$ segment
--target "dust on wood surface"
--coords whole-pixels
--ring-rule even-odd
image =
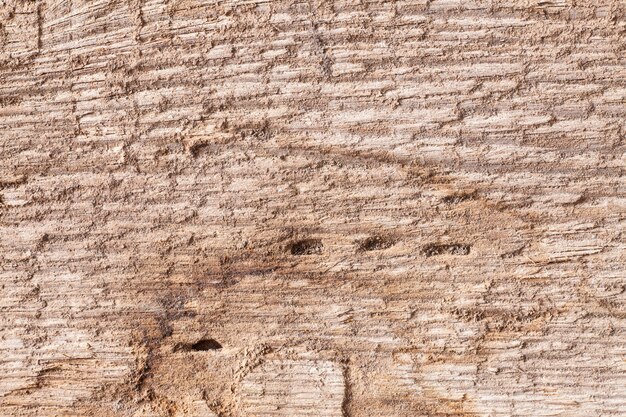
[[[151,416],[272,417],[461,416],[626,416],[626,156],[626,4],[620,0],[214,1],[192,0],[4,0],[0,5],[0,416]]]

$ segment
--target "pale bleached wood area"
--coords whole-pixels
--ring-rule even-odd
[[[626,3],[622,0],[425,0],[410,1],[182,0],[0,0],[0,416],[151,417],[461,417],[626,416]]]

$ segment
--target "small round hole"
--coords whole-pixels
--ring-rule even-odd
[[[194,351],[201,351],[218,350],[222,348],[222,345],[214,339],[202,339],[193,344],[189,346],[189,350]]]
[[[303,255],[321,254],[323,247],[321,240],[317,239],[304,239],[293,243],[289,246],[289,250],[291,254],[296,256]]]
[[[361,251],[371,251],[388,249],[395,244],[394,240],[388,237],[381,236],[375,235],[377,236],[371,236],[365,239],[359,243],[358,250]]]

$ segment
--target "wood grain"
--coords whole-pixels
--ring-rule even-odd
[[[4,0],[0,5],[0,416],[208,416],[212,417],[375,416],[626,416],[626,4],[620,0],[211,1],[193,0]]]

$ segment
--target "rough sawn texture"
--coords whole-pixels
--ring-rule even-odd
[[[247,417],[625,416],[626,410],[626,4],[623,0],[212,1],[192,0],[6,0],[0,2],[0,416]]]

